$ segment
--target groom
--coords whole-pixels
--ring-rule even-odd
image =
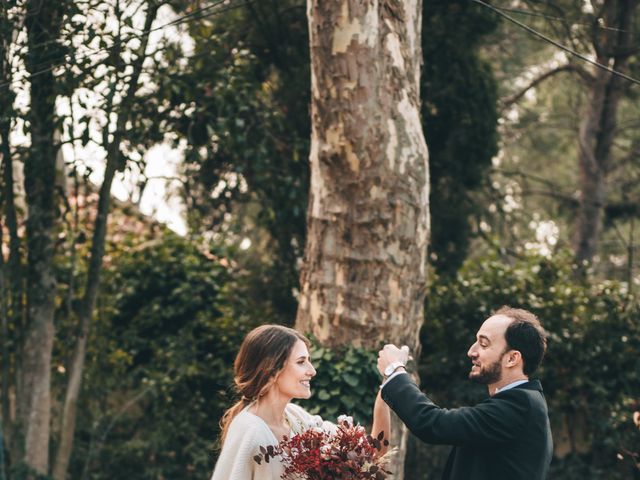
[[[546,478],[552,455],[553,447],[546,403],[539,380],[528,379],[542,361],[546,348],[546,334],[536,316],[526,310],[502,307],[483,323],[476,335],[476,340],[467,352],[472,364],[469,379],[487,385],[490,397],[476,406],[453,409],[441,408],[422,392],[406,373],[405,367],[408,357],[407,347],[400,349],[393,345],[387,345],[379,352],[378,369],[385,377],[381,390],[382,398],[416,436],[426,443],[454,445],[442,476],[447,480],[536,480]]]

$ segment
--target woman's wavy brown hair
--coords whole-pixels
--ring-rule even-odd
[[[221,445],[223,444],[227,434],[229,426],[234,417],[252,402],[265,395],[275,382],[279,374],[283,369],[294,345],[300,340],[310,347],[310,341],[297,331],[290,328],[278,325],[264,325],[254,329],[247,334],[239,350],[234,363],[234,381],[236,390],[241,399],[225,412],[220,422],[221,432]]]

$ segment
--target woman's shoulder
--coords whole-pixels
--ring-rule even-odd
[[[234,423],[246,425],[250,425],[254,423],[257,424],[259,419],[260,418],[251,413],[246,408],[241,411],[233,418],[232,423]]]
[[[268,428],[260,418],[246,411],[242,411],[234,417],[229,426],[227,437],[229,440],[234,439],[250,439],[256,442],[267,442],[272,440],[270,437]]]
[[[274,480],[281,476],[281,468],[276,462],[257,464],[253,458],[259,451],[259,446],[266,446],[274,443],[274,439],[269,429],[260,418],[244,410],[236,415],[231,422],[213,473],[211,480],[245,480],[249,479]]]

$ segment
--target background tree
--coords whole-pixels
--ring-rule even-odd
[[[66,2],[54,3],[38,0],[31,0],[26,3],[25,20],[28,51],[25,60],[26,68],[30,75],[30,105],[28,121],[31,144],[24,163],[26,203],[28,211],[26,221],[27,256],[26,275],[27,323],[23,327],[19,372],[20,377],[17,390],[18,420],[19,430],[24,436],[24,446],[22,452],[26,465],[41,474],[47,474],[49,458],[51,359],[54,337],[54,313],[56,282],[53,266],[56,226],[58,215],[55,196],[56,176],[56,161],[60,145],[53,136],[59,127],[55,108],[57,83],[51,70],[61,51],[58,44]]]
[[[76,406],[81,382],[88,335],[98,292],[113,179],[116,172],[124,170],[129,158],[141,157],[147,147],[160,139],[137,112],[135,99],[148,55],[146,51],[150,31],[161,3],[155,2],[123,3],[117,0],[97,6],[89,2],[59,2],[54,6],[37,2],[16,3],[3,10],[3,37],[7,50],[3,52],[3,78],[10,82],[12,75],[29,73],[29,103],[27,108],[13,110],[14,95],[9,87],[1,102],[7,107],[7,117],[2,119],[3,197],[12,253],[3,271],[5,282],[4,351],[8,361],[3,364],[3,417],[11,448],[10,462],[14,468],[23,461],[27,468],[41,474],[49,473],[49,444],[54,432],[60,432],[54,477],[65,478],[73,441]],[[67,366],[71,372],[59,430],[51,427],[51,416],[56,394],[51,385],[52,351],[56,343],[54,315],[60,286],[56,255],[68,245],[73,258],[76,240],[83,232],[66,229],[68,216],[74,215],[67,195],[62,145],[85,146],[90,142],[103,149],[106,160],[97,206],[88,230],[92,235],[90,264],[85,276],[72,271],[68,295],[72,306],[76,296],[83,296],[82,307],[67,309],[67,322],[78,320],[79,330],[69,332],[77,341],[75,354]],[[19,210],[14,197],[23,180],[24,184],[25,213]],[[14,147],[6,125],[16,130],[23,128],[26,134]],[[24,172],[14,181],[15,159],[24,162]],[[27,252],[24,278],[19,267],[20,253]],[[71,172],[92,167],[71,164]],[[87,285],[78,292],[73,286],[83,282]],[[19,232],[22,220],[26,225],[26,234]],[[141,23],[142,34],[137,33],[136,23]],[[27,316],[22,319],[25,299]],[[100,48],[90,50],[96,42]],[[103,14],[101,22],[94,17]],[[72,240],[66,244],[67,233]]]
[[[13,58],[10,53],[16,28],[15,23],[10,14],[10,7],[15,8],[15,4],[6,2],[0,5],[0,28],[2,45],[0,63],[0,81],[5,85],[0,94],[0,109],[3,113],[0,119],[0,136],[2,160],[1,170],[2,186],[0,190],[1,222],[0,239],[3,245],[8,245],[9,254],[6,262],[4,254],[0,256],[0,295],[2,322],[2,355],[1,380],[3,430],[6,445],[9,450],[17,452],[19,441],[13,436],[10,404],[6,400],[10,395],[11,376],[13,372],[11,354],[16,337],[10,334],[10,328],[17,323],[23,311],[21,294],[22,288],[22,254],[18,231],[17,209],[15,203],[13,161],[9,138],[13,122],[16,114],[13,108],[14,92],[11,87],[13,67]],[[8,243],[4,239],[5,231],[9,235]]]
[[[634,223],[637,219],[638,193],[635,188],[637,147],[637,85],[558,49],[510,23],[503,25],[489,50],[500,76],[500,85],[503,96],[502,151],[499,157],[499,175],[493,179],[501,186],[503,198],[508,197],[508,218],[523,212],[525,220],[519,227],[529,231],[529,225],[544,223],[553,217],[559,245],[571,245],[578,261],[593,262],[602,275],[625,275],[627,279],[633,278]],[[600,64],[613,67],[623,75],[638,76],[638,52],[633,39],[638,36],[639,28],[636,2],[606,0],[584,4],[569,2],[542,4],[538,2],[519,2],[507,13],[584,55],[592,55]]]
[[[53,469],[53,477],[57,480],[64,480],[67,476],[67,472],[73,444],[77,411],[77,405],[85,362],[88,339],[98,293],[105,246],[107,223],[110,207],[112,181],[117,170],[123,170],[127,160],[122,152],[123,142],[127,135],[126,126],[135,119],[131,113],[137,92],[144,63],[147,57],[147,50],[150,30],[156,18],[159,6],[156,0],[144,3],[145,9],[143,27],[143,34],[138,48],[133,50],[136,58],[127,64],[122,57],[121,44],[123,38],[116,37],[114,43],[113,78],[107,94],[104,108],[107,118],[117,116],[114,132],[109,136],[109,125],[103,137],[103,146],[107,153],[104,177],[100,190],[92,237],[89,265],[86,278],[86,284],[78,313],[80,326],[73,356],[69,364],[69,378],[65,396],[59,442],[56,459]],[[123,88],[124,92],[121,102],[116,107],[113,102],[117,87]],[[119,3],[115,3],[115,15],[119,22],[126,21],[121,12]],[[125,81],[124,76],[126,67],[131,68]],[[121,33],[121,25],[117,33]]]
[[[633,87],[625,79],[604,70],[592,68],[586,112],[580,126],[578,141],[578,159],[580,186],[579,206],[574,237],[574,248],[578,261],[591,260],[596,253],[605,210],[607,203],[607,179],[614,168],[614,142],[618,132],[618,111],[625,91]],[[632,44],[632,37],[638,33],[636,15],[639,2],[633,0],[609,1],[596,3],[592,22],[599,27],[605,27],[612,30],[606,30],[595,27],[592,36],[592,47],[595,54],[596,61],[602,65],[612,65],[613,69],[623,74],[629,72],[630,61],[634,55],[638,55],[637,43]],[[636,156],[638,152],[632,152],[630,156]]]

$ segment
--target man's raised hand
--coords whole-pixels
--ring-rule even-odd
[[[392,344],[387,344],[379,351],[378,358],[377,367],[381,375],[385,376],[385,369],[391,364],[395,362],[399,362],[406,366],[409,359],[409,347],[405,345],[399,348]]]

